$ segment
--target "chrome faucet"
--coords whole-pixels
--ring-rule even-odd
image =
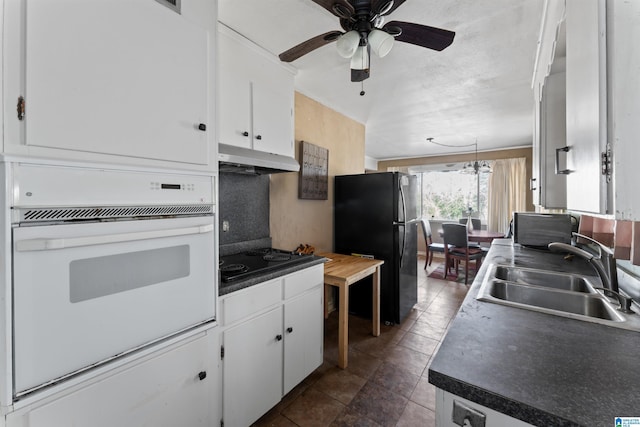
[[[557,242],[550,243],[548,247],[551,251],[558,252],[567,252],[578,256],[584,259],[594,267],[598,274],[603,285],[602,289],[607,296],[613,296],[617,298],[623,311],[629,310],[630,303],[630,299],[620,294],[619,290],[617,274],[617,264],[612,250],[599,242],[587,236],[574,232],[572,236],[587,240],[597,245],[600,254],[595,255],[578,247],[563,243]]]

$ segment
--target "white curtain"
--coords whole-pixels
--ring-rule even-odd
[[[515,158],[509,159],[494,160],[492,168],[493,171],[489,177],[488,206],[488,230],[501,231],[507,232],[513,212],[522,211],[526,210],[526,158]]]

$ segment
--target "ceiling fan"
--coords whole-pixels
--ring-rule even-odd
[[[344,31],[331,31],[314,37],[295,46],[279,55],[280,60],[284,62],[291,62],[312,51],[329,43],[336,41],[338,53],[345,58],[351,58],[351,82],[362,82],[370,76],[369,63],[370,50],[381,58],[390,52],[395,40],[439,51],[443,50],[453,42],[455,32],[414,23],[398,21],[391,21],[385,24],[383,19],[407,0],[312,0],[340,19],[340,24]]]

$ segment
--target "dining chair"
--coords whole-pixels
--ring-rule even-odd
[[[445,255],[445,273],[444,278],[446,279],[452,266],[455,268],[457,274],[460,260],[465,262],[465,285],[468,284],[468,274],[470,261],[475,261],[476,274],[479,269],[485,253],[481,248],[469,244],[466,225],[453,223],[442,223]]]
[[[434,243],[432,239],[432,233],[429,221],[425,219],[420,219],[421,223],[425,242],[426,258],[424,268],[425,270],[429,264],[430,266],[433,259],[433,252],[444,253],[444,243]]]

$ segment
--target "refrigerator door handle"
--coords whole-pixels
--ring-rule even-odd
[[[404,266],[403,265],[403,262],[406,244],[407,234],[407,225],[409,224],[402,222],[394,222],[393,225],[404,228],[403,229],[403,235],[402,248],[400,254],[400,267]]]
[[[399,191],[402,204],[402,218],[403,236],[402,249],[400,255],[400,268],[402,268],[403,264],[404,255],[406,246],[407,232],[407,225],[403,222],[407,220],[406,213],[406,202],[403,187],[403,182],[401,179],[399,187]],[[407,178],[403,176],[402,178]]]
[[[404,192],[402,185],[399,185],[399,192],[402,204],[402,215],[401,220],[402,222],[406,221],[406,204]]]

